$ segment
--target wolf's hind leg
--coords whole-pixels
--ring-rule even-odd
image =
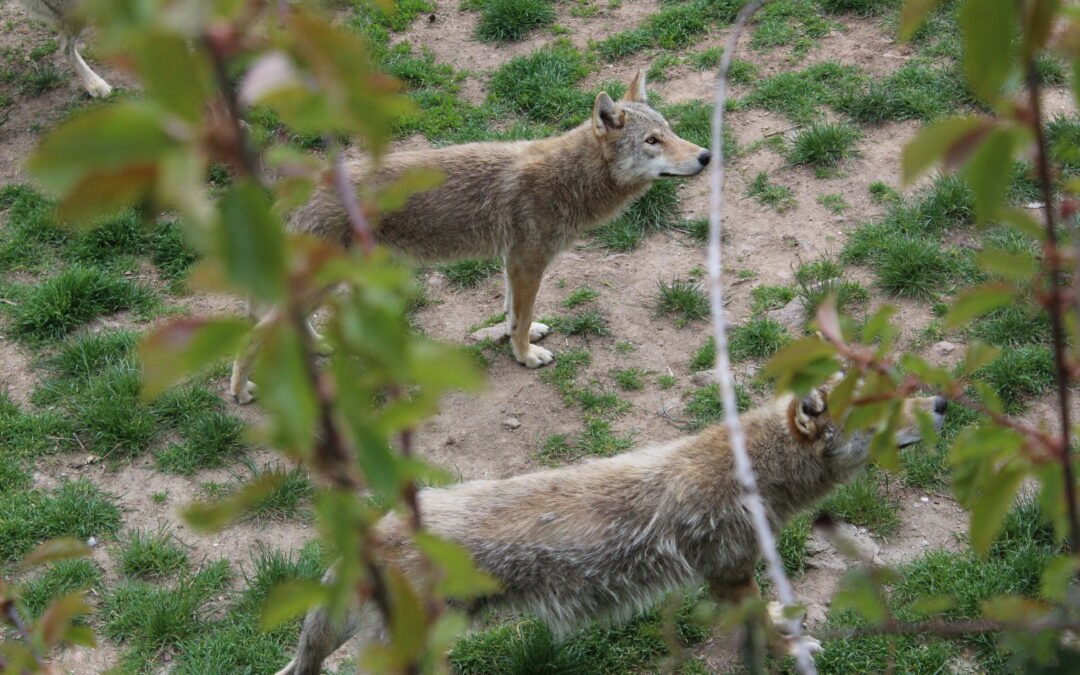
[[[365,615],[365,609],[350,609],[343,623],[339,625],[332,621],[328,612],[323,607],[310,611],[306,616],[294,659],[275,675],[319,675],[324,660],[361,629]]]
[[[229,390],[235,402],[241,405],[247,405],[253,401],[257,392],[257,387],[250,379],[255,357],[262,344],[265,327],[278,319],[279,311],[275,307],[262,316],[251,332],[250,341],[235,358],[232,371]],[[249,312],[255,311],[253,303],[249,308]]]
[[[81,31],[73,29],[71,26],[61,23],[59,27],[59,40],[60,48],[74,68],[85,90],[93,97],[103,98],[108,96],[112,91],[112,87],[86,64],[77,47],[77,41]]]

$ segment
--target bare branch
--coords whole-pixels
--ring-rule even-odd
[[[750,0],[740,11],[727,41],[720,68],[712,122],[712,146],[713,166],[710,178],[710,194],[708,258],[711,308],[720,390],[726,424],[729,429],[737,479],[744,491],[744,502],[750,514],[767,570],[782,604],[788,608],[796,605],[793,589],[784,571],[746,447],[745,434],[738,416],[728,345],[722,281],[721,240],[721,223],[723,215],[723,187],[724,167],[723,144],[723,118],[728,94],[728,73],[739,38],[747,22],[764,4],[764,0]],[[807,642],[802,634],[802,615],[791,617],[787,630],[796,645],[796,668],[803,674],[817,673]]]

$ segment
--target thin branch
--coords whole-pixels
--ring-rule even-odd
[[[744,492],[744,503],[750,514],[767,570],[782,604],[787,608],[797,605],[792,586],[784,571],[746,447],[745,433],[738,416],[728,345],[722,281],[721,238],[721,223],[723,215],[723,182],[724,172],[723,139],[723,119],[728,93],[728,73],[739,38],[747,22],[764,4],[764,0],[750,0],[740,11],[729,36],[720,67],[712,124],[712,144],[713,166],[711,174],[708,257],[711,311],[716,351],[717,370],[725,420],[730,436],[737,478]],[[787,631],[794,641],[796,649],[796,665],[799,672],[806,674],[817,673],[807,642],[802,634],[802,615],[790,618]]]
[[[1066,305],[1063,293],[1064,280],[1061,265],[1061,254],[1057,231],[1053,189],[1042,112],[1041,94],[1038,75],[1033,61],[1029,65],[1028,86],[1034,122],[1033,128],[1036,141],[1036,164],[1043,198],[1047,237],[1045,257],[1049,267],[1049,310],[1053,341],[1061,441],[1060,461],[1062,466],[1064,489],[1070,533],[1070,549],[1074,554],[1080,552],[1080,514],[1078,510],[1070,440],[1071,428],[1069,398],[1069,386],[1070,372],[1067,361],[1064,316]]]
[[[333,139],[327,138],[326,143],[332,156],[331,169],[334,188],[345,209],[354,236],[365,256],[370,255],[375,246],[374,234],[356,195],[355,188],[345,166],[343,154]]]
[[[30,632],[18,612],[15,602],[9,600],[4,603],[5,613],[5,618],[14,626],[20,637],[26,644],[36,664],[42,673],[48,674],[52,671],[43,657],[35,646]]]

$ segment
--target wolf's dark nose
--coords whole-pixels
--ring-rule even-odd
[[[946,398],[942,396],[935,396],[933,403],[933,411],[938,414],[944,414],[948,406],[948,402]]]
[[[707,150],[704,150],[699,154],[698,159],[702,166],[707,166],[711,159],[711,152]]]

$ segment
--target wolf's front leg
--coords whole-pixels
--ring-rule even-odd
[[[537,368],[551,363],[554,358],[550,351],[531,343],[531,330],[534,325],[543,330],[537,339],[550,330],[545,325],[532,323],[535,300],[547,260],[540,255],[508,255],[506,265],[511,311],[507,316],[513,353],[517,361],[529,368]]]
[[[710,596],[720,604],[733,603],[737,604],[749,597],[760,597],[760,590],[753,576],[733,581],[731,577],[711,577],[707,579]],[[788,620],[784,617],[783,606],[777,602],[769,602],[767,606],[767,619],[783,641],[783,649],[788,655],[795,656],[799,647],[790,632]],[[805,640],[811,654],[821,651],[822,647],[818,640],[805,634],[800,639]]]
[[[509,336],[515,323],[514,319],[513,294],[512,286],[510,282],[508,267],[509,263],[508,259],[504,261],[504,286],[505,292],[504,307],[506,336]],[[545,324],[533,321],[529,325],[529,338],[530,342],[537,342],[550,333],[550,327]]]

